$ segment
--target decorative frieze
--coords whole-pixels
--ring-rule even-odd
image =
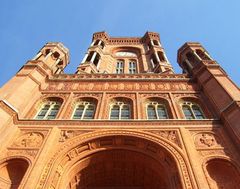
[[[189,84],[185,82],[166,82],[168,81],[160,82],[138,82],[138,83],[130,81],[122,82],[99,82],[99,81],[88,83],[90,82],[82,82],[82,81],[77,83],[73,82],[65,82],[58,84],[55,82],[51,82],[42,90],[47,91],[150,91],[190,91],[197,90],[197,86],[193,84]]]

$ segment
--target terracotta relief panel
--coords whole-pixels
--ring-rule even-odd
[[[42,90],[51,91],[102,91],[132,91],[146,91],[150,90],[152,91],[156,90],[163,91],[192,91],[197,89],[197,87],[184,82],[137,82],[139,83],[131,82],[121,82],[123,83],[113,81],[111,82],[82,82],[76,83],[72,81],[68,82],[67,81],[62,83],[53,82],[55,83],[50,83]]]

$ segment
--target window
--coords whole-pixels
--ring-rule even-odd
[[[193,104],[192,102],[184,102],[182,105],[182,110],[186,119],[204,119],[205,117],[201,109],[197,104]]]
[[[129,73],[131,74],[135,74],[136,72],[136,62],[132,60],[129,62]]]
[[[118,60],[117,62],[116,69],[116,73],[119,74],[123,73],[123,68],[124,70],[123,66],[124,62],[122,60]]]
[[[203,60],[211,60],[207,54],[207,53],[204,52],[200,49],[196,49],[196,51],[195,51],[198,56]]]
[[[110,108],[110,118],[111,120],[115,120],[130,119],[131,118],[130,105],[123,102],[117,102],[113,104],[112,104]]]
[[[38,119],[55,119],[57,115],[61,105],[62,104],[56,101],[49,101],[45,103],[44,103],[35,118]]]
[[[157,46],[159,46],[159,44],[157,40],[153,40],[153,44]]]
[[[76,105],[74,113],[72,118],[75,119],[92,119],[94,118],[95,110],[95,105],[93,103],[84,101],[82,102],[81,102]]]
[[[158,65],[158,61],[155,55],[153,53],[151,57],[152,68],[154,68]]]
[[[163,104],[159,104],[158,102],[150,102],[147,106],[147,118],[150,119],[168,119],[168,115],[165,107]]]
[[[166,61],[164,56],[163,52],[158,51],[160,52],[157,53],[160,60],[162,62]]]

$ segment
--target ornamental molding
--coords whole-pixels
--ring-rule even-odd
[[[168,80],[175,81],[190,81],[190,78],[185,74],[167,74],[169,75],[153,74],[147,73],[145,74],[58,74],[54,75],[51,77],[49,77],[49,81],[56,81],[60,80],[67,81],[73,82],[72,81],[81,79],[82,80],[87,80],[91,79],[92,81],[97,80],[101,80],[101,79],[106,81],[106,79],[113,80],[126,79],[131,81],[132,80],[136,80],[147,79],[152,80],[152,79],[156,80],[160,80],[164,82],[164,81]]]
[[[109,82],[102,82],[98,81],[94,82],[94,81],[89,82],[83,81],[77,83],[72,81],[73,82],[51,82],[46,85],[45,86],[42,90],[43,91],[71,91],[69,92],[76,91],[189,91],[194,91],[199,90],[198,86],[195,84],[189,84],[185,82],[170,82],[172,81],[164,82],[160,81],[152,82],[148,81],[148,82],[144,81],[134,82],[130,81],[125,82],[121,80],[121,82],[117,81]]]
[[[107,120],[79,120],[65,119],[59,120],[61,119],[55,120],[45,120],[23,119],[19,119],[14,122],[14,123],[20,127],[26,128],[30,126],[31,127],[35,128],[37,126],[45,127],[48,128],[56,125],[59,126],[73,126],[80,127],[84,127],[82,128],[89,127],[92,129],[109,128],[116,128],[116,126],[120,127],[130,128],[128,127],[140,129],[142,128],[146,128],[146,126],[159,128],[159,126],[164,127],[164,126],[169,127],[181,127],[181,126],[193,128],[193,127],[200,126],[197,128],[207,127],[211,128],[213,127],[217,127],[215,128],[221,127],[221,122],[218,120],[191,120],[177,119],[155,120],[133,120],[135,119],[123,121],[125,120],[118,120],[114,121],[106,119]]]
[[[182,144],[181,144],[179,136],[179,132],[176,130],[142,130],[144,131],[152,133],[164,138],[175,144],[179,147],[182,148]]]

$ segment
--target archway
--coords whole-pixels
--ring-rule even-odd
[[[172,184],[170,178],[174,172],[170,174],[166,172],[168,171],[165,167],[152,158],[142,153],[123,149],[108,150],[96,153],[90,156],[83,159],[76,164],[69,174],[71,179],[66,188],[71,189],[137,189],[170,189]]]
[[[226,189],[238,189],[240,184],[240,174],[236,167],[228,160],[217,158],[216,159],[212,159],[207,162],[206,165],[206,169],[209,176],[208,179],[209,184],[211,189],[217,188]]]
[[[180,152],[180,148],[163,138],[159,138],[152,134],[144,132],[127,130],[123,131],[116,130],[108,131],[103,131],[91,132],[80,136],[74,137],[63,144],[48,163],[38,186],[40,188],[70,189],[122,189],[122,188],[129,189],[178,189],[193,188],[191,175],[188,165]]]
[[[6,161],[0,165],[0,188],[9,189],[17,189],[20,185],[23,178],[27,170],[29,165],[27,161],[23,159],[17,158],[13,159],[11,159]]]

